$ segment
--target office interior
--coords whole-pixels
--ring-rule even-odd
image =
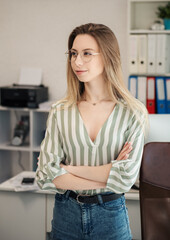
[[[127,88],[130,74],[129,69],[129,57],[130,13],[129,9],[132,2],[148,2],[165,5],[168,1],[153,1],[105,0],[40,0],[0,0],[0,87],[9,86],[14,84],[18,84],[23,69],[41,70],[41,83],[48,88],[48,103],[40,108],[31,109],[23,108],[10,108],[0,105],[0,197],[0,232],[0,240],[49,240],[49,234],[51,230],[51,224],[54,199],[54,193],[31,188],[26,191],[19,186],[16,190],[9,179],[16,177],[20,180],[24,177],[34,177],[39,151],[39,146],[43,137],[50,104],[64,97],[66,92],[67,83],[66,78],[66,60],[67,43],[68,37],[73,28],[82,24],[90,22],[105,24],[113,30],[119,42],[124,80]],[[149,133],[145,140],[145,144],[152,142],[170,142],[170,114],[165,113],[161,114],[149,114],[150,128]],[[125,194],[132,232],[133,239],[142,240],[141,233],[140,202],[139,191],[134,189]],[[12,140],[15,127],[17,123],[22,116],[28,116],[31,127],[26,138],[26,145],[18,147],[3,143]],[[170,78],[170,74],[165,76]]]

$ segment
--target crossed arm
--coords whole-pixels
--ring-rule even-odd
[[[66,165],[60,164],[61,167],[65,169],[68,173],[61,176],[57,177],[53,180],[54,185],[55,184],[56,188],[70,190],[83,190],[105,188],[106,186],[107,181],[112,165],[111,163],[108,164],[100,166],[76,166]],[[127,142],[119,154],[117,159],[115,160],[119,161],[127,159],[129,155],[128,155],[132,149],[132,144]]]

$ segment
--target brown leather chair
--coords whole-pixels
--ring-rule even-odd
[[[140,191],[139,189],[140,197],[141,224],[142,240],[170,240],[170,142],[153,142],[147,143],[144,147],[144,149],[141,167],[140,174]]]

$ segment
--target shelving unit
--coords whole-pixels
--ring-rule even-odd
[[[170,31],[162,30],[164,31],[154,31],[150,30],[151,25],[153,24],[156,19],[158,19],[156,15],[157,9],[160,5],[164,6],[167,4],[168,0],[141,0],[130,0],[129,3],[129,31],[135,31],[135,33],[166,33],[170,32]]]
[[[149,72],[146,68],[146,71],[144,72],[139,71],[139,67],[137,71],[132,71],[133,67],[131,68],[129,63],[133,61],[131,60],[130,62],[130,40],[131,36],[136,36],[138,40],[142,35],[146,35],[146,41],[148,41],[148,36],[152,34],[156,35],[156,39],[158,35],[167,35],[168,37],[168,43],[170,44],[169,42],[170,38],[170,30],[151,30],[152,25],[158,18],[156,13],[159,6],[164,6],[170,1],[166,0],[129,0],[128,3],[128,43],[129,49],[128,47],[129,65],[129,76],[146,77],[170,77],[170,66],[165,69],[167,70],[163,71],[159,71],[158,65],[163,63],[155,62],[155,65],[157,69],[157,71],[153,72]],[[168,61],[170,62],[170,52],[167,56]],[[148,59],[146,58],[145,64],[147,65],[147,63]],[[160,48],[160,52],[162,51]]]
[[[170,30],[151,30],[151,26],[158,18],[156,14],[158,6],[164,6],[170,1],[166,0],[129,0],[128,3],[128,42],[131,35],[137,35],[144,34],[148,35],[149,34],[170,34]],[[165,72],[164,74],[160,73],[151,74],[157,76],[162,76],[162,75],[170,77],[170,72]],[[142,75],[139,73],[140,74],[137,73],[129,72],[129,74],[133,74]],[[142,73],[143,76],[144,75],[152,75],[147,73]],[[130,43],[127,45],[130,46]]]
[[[170,34],[170,30],[155,31],[150,29],[151,26],[157,18],[156,13],[158,6],[162,5],[162,6],[166,5],[168,1],[154,0],[128,0],[128,32],[127,30],[128,37],[128,46],[130,46],[130,36],[134,35],[151,34]],[[145,140],[145,144],[149,142],[161,142],[170,141],[169,132],[170,114],[150,114],[149,117],[150,127],[149,134]],[[140,211],[140,207],[139,202],[135,201],[128,202],[128,207],[131,226],[133,227],[132,231],[133,235],[133,239],[141,239],[141,234]],[[151,77],[155,77],[159,76],[170,77],[170,73],[158,74],[160,73],[135,73],[131,72],[129,67],[129,76],[131,75]],[[128,49],[128,55],[129,53],[129,47]]]
[[[37,158],[39,154],[40,149],[40,145],[43,139],[46,127],[46,123],[48,115],[49,110],[33,109],[9,108],[0,106],[0,183],[24,170],[27,171],[35,171],[37,166]],[[29,116],[29,133],[26,139],[24,144],[20,146],[14,146],[10,143],[13,137],[15,125],[19,122],[21,116]]]

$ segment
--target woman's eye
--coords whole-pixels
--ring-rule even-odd
[[[77,53],[75,52],[71,52],[71,56],[74,57],[78,56],[77,55]]]
[[[90,52],[84,52],[83,55],[86,56],[91,56],[93,54]]]

